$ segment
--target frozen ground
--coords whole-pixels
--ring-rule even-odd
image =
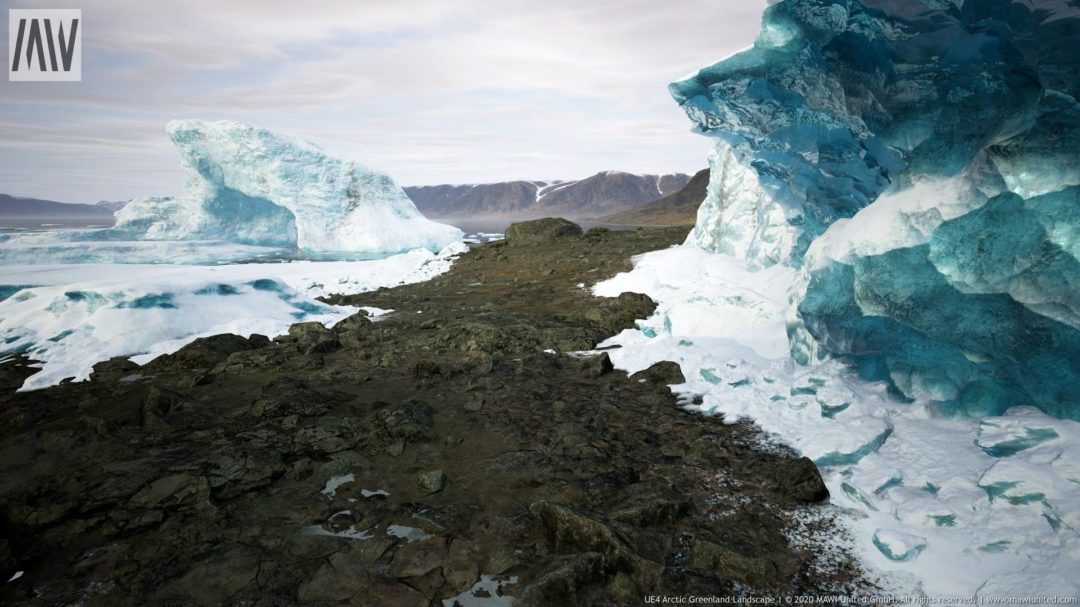
[[[929,596],[1077,596],[1080,590],[1075,574],[1080,566],[1080,423],[1052,418],[1031,407],[1014,407],[1002,416],[979,419],[933,417],[923,403],[904,403],[889,397],[884,384],[863,382],[835,360],[802,367],[790,359],[785,321],[789,316],[789,289],[797,282],[794,270],[780,265],[753,272],[744,261],[683,245],[637,257],[634,269],[595,286],[597,295],[613,296],[625,291],[644,292],[660,304],[653,317],[601,344],[623,346],[608,352],[617,367],[633,373],[663,359],[679,362],[688,381],[672,388],[684,396],[688,407],[732,419],[746,417],[818,462],[836,505],[843,509],[863,559],[900,590],[920,586]],[[700,394],[700,405],[690,402]]]
[[[465,243],[452,243],[437,254],[421,249],[377,260],[328,262],[300,261],[280,263],[233,263],[221,265],[192,265],[193,259],[211,259],[222,255],[221,247],[238,248],[237,257],[251,247],[210,243],[205,251],[195,243],[137,243],[152,248],[158,260],[163,246],[181,245],[176,264],[56,263],[69,260],[63,253],[52,259],[41,251],[34,261],[47,263],[0,266],[0,358],[20,351],[41,362],[42,370],[25,381],[24,390],[54,385],[64,378],[86,379],[95,363],[116,356],[130,356],[139,364],[176,350],[197,337],[223,333],[277,335],[286,332],[290,324],[302,321],[333,323],[356,312],[355,308],[322,304],[313,298],[334,293],[353,293],[426,280],[449,269],[453,256],[466,250]],[[100,243],[111,248],[115,243]]]

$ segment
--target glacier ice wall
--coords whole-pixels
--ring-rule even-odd
[[[707,250],[742,257],[758,268],[783,263],[801,270],[788,330],[794,356],[801,361],[828,354],[850,360],[866,378],[887,380],[901,396],[935,401],[944,411],[993,416],[1013,405],[1032,404],[1051,414],[1080,420],[1080,50],[1080,9],[1068,0],[785,0],[768,6],[756,45],[669,86],[698,132],[716,138],[712,182],[689,242]]]
[[[222,240],[241,244],[295,248],[307,256],[332,256],[344,253],[385,255],[421,247],[435,252],[464,235],[458,229],[427,220],[390,176],[352,162],[333,158],[314,145],[276,135],[270,131],[231,121],[211,122],[186,120],[169,122],[166,129],[181,157],[187,180],[184,193],[177,198],[147,198],[133,201],[118,213],[115,231],[140,240]]]

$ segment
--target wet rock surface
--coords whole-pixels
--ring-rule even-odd
[[[858,574],[843,558],[827,571],[818,567],[812,545],[793,546],[784,535],[798,515],[829,496],[812,464],[789,453],[762,447],[754,427],[686,413],[666,387],[683,379],[677,365],[663,362],[630,378],[613,368],[606,354],[572,355],[648,316],[654,304],[641,294],[600,300],[581,287],[630,268],[630,256],[683,241],[685,228],[561,235],[557,239],[481,245],[460,258],[450,272],[424,284],[330,298],[332,302],[395,310],[375,322],[360,313],[330,329],[302,323],[280,338],[221,336],[203,339],[141,367],[116,359],[97,365],[92,381],[0,397],[0,579],[23,576],[0,587],[0,604],[173,605],[452,605],[452,597],[490,595],[491,579],[520,605],[635,605],[654,594],[807,593],[844,586]],[[27,373],[26,367],[7,365],[5,374]]]

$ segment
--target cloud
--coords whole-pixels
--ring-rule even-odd
[[[749,44],[756,33],[764,0],[658,2],[654,0],[459,1],[403,0],[394,3],[346,0],[305,3],[253,0],[164,2],[89,0],[81,2],[84,20],[84,83],[38,85],[0,82],[0,183],[23,194],[78,200],[127,197],[142,193],[171,194],[180,170],[163,134],[164,121],[177,117],[231,118],[308,138],[334,153],[385,169],[403,183],[471,182],[518,178],[571,178],[607,168],[649,172],[693,171],[702,166],[708,141],[688,133],[688,123],[668,96],[665,84]],[[69,175],[115,174],[115,180],[55,179],[54,170]],[[126,163],[146,170],[117,170]],[[35,169],[47,164],[50,177]]]

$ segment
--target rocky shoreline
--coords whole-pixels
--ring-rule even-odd
[[[26,393],[10,392],[29,371],[24,362],[0,365],[0,577],[22,576],[0,586],[0,603],[36,605],[448,605],[459,604],[572,605],[637,605],[650,595],[771,596],[843,591],[863,584],[857,565],[842,554],[823,560],[823,548],[838,530],[828,519],[827,491],[811,461],[764,444],[753,425],[691,414],[679,408],[667,385],[682,381],[678,365],[663,362],[630,377],[614,369],[605,353],[579,354],[651,313],[655,304],[642,294],[605,299],[592,296],[586,286],[630,268],[630,256],[680,243],[689,228],[587,231],[557,219],[512,225],[506,241],[480,245],[459,258],[450,272],[425,283],[328,299],[334,303],[394,310],[372,319],[361,312],[329,329],[315,323],[298,324],[280,339],[223,335],[203,339],[141,367],[119,358],[97,365],[91,381]],[[796,529],[809,536],[791,542]]]

